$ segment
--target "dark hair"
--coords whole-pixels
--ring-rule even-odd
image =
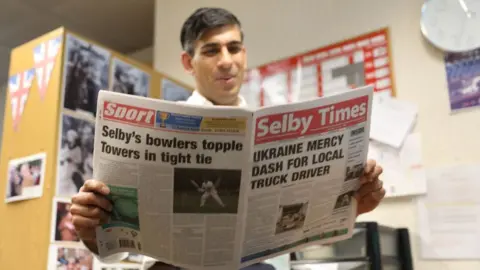
[[[193,56],[194,52],[194,42],[198,40],[206,31],[228,25],[236,25],[240,28],[242,41],[243,41],[243,33],[241,29],[241,24],[235,15],[228,11],[222,8],[198,8],[194,13],[189,16],[182,26],[180,38],[182,48],[188,53]]]

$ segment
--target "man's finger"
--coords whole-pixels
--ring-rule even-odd
[[[382,189],[383,187],[383,183],[381,180],[377,180],[379,181],[370,182],[366,184],[362,185],[356,193],[356,197],[359,199],[361,199],[365,196],[376,191],[378,191]]]
[[[369,177],[365,175],[362,175],[360,178],[360,185],[363,185],[369,182],[373,181],[373,178]]]
[[[101,220],[108,220],[109,215],[106,211],[101,208],[89,205],[72,204],[71,208],[70,209],[70,213],[73,215],[77,215],[89,218],[93,218]]]
[[[109,194],[110,192],[110,190],[106,184],[102,182],[92,179],[85,181],[84,185],[81,187],[80,191],[83,192],[93,192],[101,194],[105,196]]]
[[[374,169],[376,165],[376,161],[371,159],[369,160],[368,160],[364,170],[365,174],[370,174]]]
[[[374,169],[373,173],[372,174],[372,178],[374,178],[374,179],[379,177],[382,173],[383,172],[383,168],[380,166],[376,166]]]
[[[72,218],[72,222],[75,227],[76,230],[79,231],[87,230],[91,230],[96,228],[96,226],[100,225],[100,220],[98,219],[89,218],[77,215],[74,215]]]
[[[380,201],[381,200],[385,197],[386,191],[384,188],[381,188],[380,190],[373,193],[372,196],[376,201]]]
[[[88,205],[100,207],[106,211],[110,212],[112,209],[112,205],[109,200],[108,200],[103,196],[96,194],[92,192],[81,192],[77,194],[72,198],[72,205],[74,204],[78,204],[86,206]]]
[[[95,229],[91,229],[85,230],[81,229],[83,230],[77,230],[76,232],[79,238],[83,240],[84,241],[89,241],[96,240],[96,234]]]

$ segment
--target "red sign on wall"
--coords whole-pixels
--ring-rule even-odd
[[[253,69],[249,70],[243,90],[248,92],[243,95],[255,95],[249,101],[257,100],[257,106],[262,106],[282,104],[291,102],[307,100],[315,97],[329,95],[339,90],[373,84],[376,93],[380,92],[390,95],[394,95],[394,89],[388,38],[388,28],[355,37],[351,39],[263,65]]]

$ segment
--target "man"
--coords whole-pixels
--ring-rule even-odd
[[[202,8],[195,11],[185,22],[181,31],[181,43],[184,51],[180,57],[185,70],[195,78],[196,89],[186,102],[194,104],[209,106],[246,106],[245,100],[239,94],[247,66],[246,55],[246,50],[243,43],[243,35],[240,23],[234,15],[225,10],[216,8]],[[108,187],[100,181],[94,180],[87,180],[79,193],[72,198],[72,207],[73,221],[80,237],[90,250],[97,254],[97,249],[95,237],[95,227],[107,220],[112,205],[103,197],[109,193]],[[366,213],[376,208],[385,193],[381,182],[378,178],[382,171],[381,167],[377,166],[374,161],[369,161],[365,168],[365,173],[362,177],[362,185],[355,196],[358,201],[357,214]],[[247,269],[271,269],[274,267],[264,264],[249,266]],[[154,269],[175,269],[164,265]]]

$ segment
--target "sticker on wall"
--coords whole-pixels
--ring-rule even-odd
[[[141,96],[145,97],[149,96],[150,84],[150,75],[140,69],[121,60],[115,57],[112,62],[112,75],[111,80],[112,85],[111,90],[114,92],[133,95]]]
[[[480,49],[479,49],[465,53],[454,53],[446,54],[445,60],[450,106],[451,113],[462,111],[468,109],[480,108]]]
[[[191,96],[192,92],[185,88],[177,84],[172,81],[167,79],[163,79],[162,82],[162,98],[169,101],[185,101]]]
[[[7,182],[5,202],[10,202],[42,197],[43,191],[43,186],[45,177],[46,153],[39,153],[33,155],[27,156],[9,161],[7,172]]]
[[[44,99],[48,86],[54,66],[59,51],[62,43],[62,35],[51,39],[40,44],[33,49],[33,55],[35,66],[37,84],[39,93],[42,100]]]
[[[11,113],[13,121],[13,126],[14,130],[17,130],[21,117],[22,117],[26,101],[27,100],[34,76],[35,76],[35,69],[31,68],[23,72],[10,76],[8,85],[10,97],[11,107]]]

